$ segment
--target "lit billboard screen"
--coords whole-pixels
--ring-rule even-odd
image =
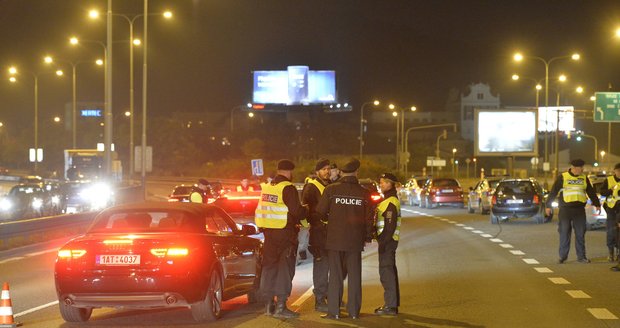
[[[336,88],[335,71],[312,71],[306,66],[289,66],[286,71],[253,71],[253,103],[263,104],[300,105],[323,104],[337,103]]]
[[[573,131],[575,130],[574,125],[574,106],[562,106],[558,107],[539,107],[538,112],[538,132],[552,132],[556,131],[556,123],[559,119],[559,130],[566,132]]]
[[[537,114],[536,110],[522,110],[518,111],[510,110],[476,110],[475,123],[476,132],[475,137],[475,156],[537,156]]]

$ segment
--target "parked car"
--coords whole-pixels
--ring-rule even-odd
[[[494,192],[496,188],[499,183],[503,178],[486,178],[479,181],[475,186],[470,188],[468,199],[468,212],[473,214],[476,210],[480,214],[488,214],[491,208],[491,199]]]
[[[93,308],[109,307],[142,309],[147,308],[158,308],[189,307],[194,319],[199,322],[217,320],[221,315],[222,301],[248,293],[248,301],[255,301],[260,282],[262,242],[248,236],[256,234],[255,226],[243,225],[240,230],[229,215],[217,206],[194,203],[145,202],[108,208],[97,215],[85,234],[71,240],[58,251],[54,274],[60,312],[64,320],[70,322],[84,322],[90,318]]]
[[[551,217],[546,217],[545,213],[547,194],[536,180],[531,179],[504,179],[498,185],[492,197],[492,204],[490,216],[491,223],[495,224],[502,220],[502,221],[514,218],[532,218],[535,222],[540,223],[550,222]]]
[[[459,182],[455,179],[451,178],[431,178],[426,181],[426,183],[422,189],[421,196],[421,206],[419,207],[432,209],[442,205],[446,205],[455,206],[460,208],[464,208],[463,192]]]
[[[420,197],[421,189],[418,184],[416,179],[411,178],[403,185],[398,189],[398,194],[401,204],[405,204],[411,206],[420,206]]]
[[[382,196],[379,188],[377,182],[371,179],[367,178],[361,178],[363,179],[359,179],[359,184],[371,192],[371,198],[374,204],[378,204],[382,200]]]

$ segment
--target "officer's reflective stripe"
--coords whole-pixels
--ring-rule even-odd
[[[283,200],[283,189],[293,183],[287,181],[283,181],[275,185],[264,184],[261,193],[260,200],[255,212],[255,222],[258,227],[278,229],[284,228],[287,224],[288,208]]]
[[[615,206],[618,199],[618,191],[620,187],[620,182],[616,182],[614,176],[609,176],[607,179],[608,184],[608,188],[612,190],[612,194],[606,197],[605,202],[606,203],[608,207],[612,208]]]
[[[400,212],[400,202],[397,197],[391,196],[382,201],[377,207],[377,221],[376,226],[377,230],[377,234],[382,234],[385,224],[383,214],[388,208],[389,204],[393,204],[397,210],[396,214],[397,218],[396,228],[392,236],[393,239],[397,241],[399,240],[401,220]]]
[[[562,173],[563,180],[563,184],[562,193],[564,202],[568,203],[573,202],[580,202],[585,203],[587,200],[586,192],[587,184],[587,178],[585,175],[573,176],[567,172]]]

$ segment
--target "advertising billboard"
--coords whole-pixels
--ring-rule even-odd
[[[335,71],[315,71],[309,70],[308,66],[289,66],[286,71],[253,71],[253,103],[264,104],[295,105],[330,104],[337,102],[336,91]]]
[[[537,156],[537,112],[535,109],[525,110],[486,110],[476,109],[475,114],[475,137],[474,150],[475,156]]]
[[[567,106],[553,107],[539,107],[538,112],[538,132],[552,132],[556,131],[556,123],[559,119],[559,130],[565,132],[575,131],[574,125],[575,121],[574,116],[574,106]]]

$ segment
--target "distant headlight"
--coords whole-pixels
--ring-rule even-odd
[[[101,209],[107,206],[110,202],[113,196],[112,190],[110,186],[104,183],[97,183],[79,193],[80,197],[90,203],[92,209]]]
[[[60,197],[58,196],[52,196],[51,200],[53,204],[57,204],[56,205],[60,203]]]
[[[37,210],[41,208],[43,204],[43,202],[42,200],[38,198],[34,198],[32,202],[32,205],[33,209]]]
[[[555,201],[553,202],[552,203],[552,208],[557,208],[559,204],[557,203],[559,202]]]
[[[7,211],[11,209],[13,205],[12,202],[8,199],[5,198],[0,200],[0,210],[5,211]]]

